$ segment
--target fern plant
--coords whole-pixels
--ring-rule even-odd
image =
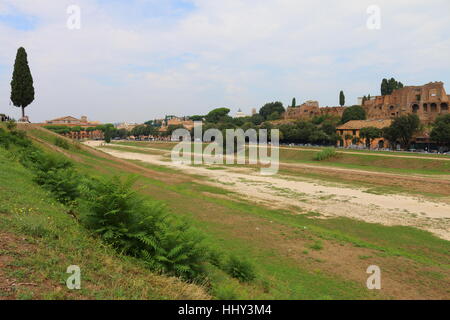
[[[108,180],[91,181],[84,190],[88,215],[85,220],[86,225],[96,233],[100,235],[104,241],[110,244],[125,254],[140,258],[153,270],[181,277],[187,279],[194,279],[202,275],[204,261],[207,255],[200,236],[188,224],[170,216],[165,206],[157,202],[146,202],[132,189],[135,179],[129,179],[122,183],[118,177]]]

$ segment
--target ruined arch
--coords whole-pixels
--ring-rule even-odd
[[[420,108],[418,104],[414,104],[413,106],[412,104],[412,111],[413,113],[417,113],[418,112]]]
[[[383,149],[385,147],[384,140],[380,140],[378,143],[378,147],[379,149]]]
[[[430,111],[433,112],[437,112],[437,104],[436,103],[432,103],[430,106]]]
[[[423,105],[423,110],[424,112],[428,112],[428,105],[429,104],[425,103]]]
[[[441,112],[446,113],[448,113],[448,104],[446,103],[441,103]]]

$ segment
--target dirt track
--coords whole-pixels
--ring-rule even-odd
[[[298,208],[300,214],[309,211],[319,212],[323,217],[341,216],[388,225],[395,225],[414,226],[434,233],[442,238],[450,240],[450,204],[442,202],[426,200],[417,197],[400,195],[381,195],[369,193],[363,189],[328,183],[319,180],[286,178],[282,176],[272,177],[262,176],[250,169],[244,168],[225,168],[221,170],[210,170],[204,167],[195,167],[161,160],[161,156],[101,148],[104,152],[119,158],[131,160],[138,160],[156,165],[172,167],[188,173],[208,177],[210,183],[240,194],[250,200],[263,203],[273,208]],[[95,147],[99,147],[101,143],[91,141],[86,144]]]

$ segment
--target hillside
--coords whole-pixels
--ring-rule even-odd
[[[207,299],[211,297],[201,287],[183,282],[175,278],[163,276],[150,272],[143,263],[133,258],[122,256],[101,241],[80,225],[67,207],[56,201],[52,194],[38,186],[33,180],[33,174],[18,162],[18,156],[13,145],[8,150],[1,146],[0,153],[0,299]],[[80,265],[82,285],[81,290],[68,290],[65,283],[70,274],[65,273],[69,265]]]
[[[325,217],[320,210],[308,210],[306,206],[311,199],[303,199],[302,195],[275,188],[271,191],[286,201],[285,206],[277,208],[273,203],[253,200],[241,195],[234,185],[218,184],[199,174],[200,170],[183,171],[170,167],[164,158],[154,163],[120,159],[108,154],[110,148],[92,148],[64,139],[68,145],[61,144],[58,136],[44,129],[28,125],[22,127],[39,147],[49,153],[70,159],[79,174],[100,178],[135,175],[139,178],[134,188],[147,200],[164,202],[172,216],[183,217],[202,234],[209,251],[205,264],[207,276],[201,288],[170,278],[155,276],[138,259],[121,256],[82,227],[68,212],[67,208],[56,202],[53,196],[36,187],[31,174],[5,151],[5,166],[12,165],[19,171],[17,181],[26,180],[27,186],[16,186],[12,194],[24,194],[19,197],[4,196],[2,203],[13,208],[50,208],[52,224],[28,222],[28,225],[49,228],[58,223],[59,240],[27,234],[27,227],[16,226],[18,219],[28,215],[11,213],[1,215],[3,230],[9,230],[7,236],[31,239],[34,245],[43,244],[45,257],[36,261],[17,256],[14,265],[38,266],[19,283],[28,283],[38,273],[42,284],[55,278],[61,296],[49,294],[48,298],[81,298],[85,299],[109,297],[116,298],[182,298],[175,292],[184,287],[184,297],[211,297],[219,299],[439,299],[449,297],[450,291],[443,285],[450,277],[448,258],[449,242],[438,238],[430,233],[411,227],[385,225],[347,218]],[[91,264],[92,255],[82,254],[88,270],[96,270],[102,262],[117,259],[127,265],[116,269],[108,264],[92,282],[89,273],[88,284],[96,283],[98,278],[103,279],[105,287],[98,290],[93,286],[84,288],[87,292],[68,292],[64,285],[66,264],[74,264],[81,254],[67,249],[82,235],[84,240],[80,243],[91,243],[107,253],[109,258],[100,258]],[[383,291],[371,291],[366,289],[367,267],[374,264],[383,269]],[[161,280],[162,285],[145,285],[144,277]],[[47,264],[56,259],[59,266],[58,273],[51,272]],[[9,179],[6,175],[1,182],[2,188],[10,190]],[[322,195],[316,200],[331,203],[329,198]],[[303,207],[290,205],[294,199],[300,201]],[[204,169],[211,172],[229,170],[225,168]],[[26,203],[16,206],[12,203],[17,198]],[[244,274],[230,272],[230,264]],[[39,296],[35,285],[26,288]],[[64,232],[69,224],[77,232]],[[249,175],[242,183],[254,183]],[[108,284],[114,284],[114,292],[108,292]],[[155,287],[152,295],[141,294]],[[164,282],[169,280],[174,282],[165,289]],[[111,276],[121,280],[108,282]],[[152,149],[138,152],[152,154]],[[31,217],[40,216],[33,209]],[[21,298],[33,298],[28,293]],[[170,290],[173,295],[165,293],[164,289]],[[88,246],[77,244],[76,248]],[[40,202],[33,197],[39,195]],[[138,289],[132,289],[133,283]],[[107,294],[98,294],[106,290]]]

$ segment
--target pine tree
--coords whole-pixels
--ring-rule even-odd
[[[293,98],[292,103],[292,108],[295,108],[296,106],[296,98]]]
[[[389,86],[388,81],[385,77],[382,81],[381,86],[381,95],[384,96],[388,94],[389,88],[388,88]]]
[[[20,107],[22,110],[22,117],[25,118],[25,108],[33,102],[34,100],[35,93],[33,85],[33,80],[29,66],[27,58],[27,54],[24,48],[20,47],[17,52],[14,67],[13,75],[11,83],[11,100],[16,107]]]
[[[340,91],[339,102],[341,107],[345,105],[345,96],[343,91]]]
[[[398,85],[397,81],[393,78],[391,78],[388,82],[388,93],[389,95],[393,93],[393,91],[397,89],[397,85]]]

